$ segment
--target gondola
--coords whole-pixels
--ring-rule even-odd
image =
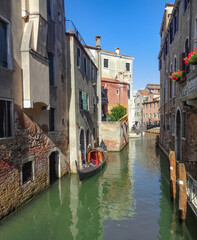
[[[89,178],[97,173],[102,170],[106,163],[107,151],[107,149],[104,143],[102,142],[101,146],[98,146],[100,147],[90,149],[87,154],[87,160],[85,164],[83,164],[81,169],[79,169],[79,166],[76,161],[76,164],[77,171],[79,178],[79,180],[82,181]]]

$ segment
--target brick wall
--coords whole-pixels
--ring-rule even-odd
[[[49,156],[52,151],[59,152],[59,156],[61,167],[61,176],[65,175],[69,168],[68,148],[67,150],[68,143],[66,131],[56,132],[53,133],[48,136],[44,131],[23,112],[19,106],[15,105],[15,136],[8,139],[1,139],[0,142],[0,212],[0,218],[17,208],[33,196],[41,191],[49,185]],[[23,185],[21,181],[21,173],[22,165],[26,159],[31,159],[34,163],[34,175],[32,180]]]

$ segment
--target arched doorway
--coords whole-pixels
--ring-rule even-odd
[[[59,166],[59,153],[57,152],[52,152],[49,157],[49,184],[51,184],[58,178]]]
[[[176,160],[179,160],[180,162],[180,155],[181,157],[180,151],[181,147],[180,149],[181,141],[181,119],[180,112],[178,109],[176,117],[176,141],[175,148]]]
[[[81,129],[80,134],[80,145],[79,146],[81,154],[81,160],[82,164],[85,164],[86,162],[86,151],[85,138],[85,134],[84,129]]]

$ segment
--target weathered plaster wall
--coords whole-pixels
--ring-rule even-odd
[[[121,122],[109,122],[105,121],[107,122],[102,122],[101,127],[101,132],[103,140],[107,147],[108,151],[121,151],[123,147],[127,144],[128,138],[128,129],[125,124],[121,126]]]

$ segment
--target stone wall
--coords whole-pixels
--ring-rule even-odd
[[[101,127],[101,135],[104,142],[107,147],[108,151],[121,151],[128,142],[128,130],[127,123],[125,123],[121,125],[121,122],[109,122],[105,121],[107,122],[102,122]]]
[[[0,219],[10,212],[16,209],[29,199],[50,185],[49,178],[49,156],[53,151],[58,152],[60,168],[60,174],[58,177],[65,175],[68,171],[69,165],[68,151],[66,147],[68,144],[65,131],[59,132],[54,132],[50,137],[33,121],[25,114],[19,106],[15,105],[15,136],[8,139],[0,139],[0,194],[1,192],[0,201]],[[22,182],[22,165],[29,161],[33,161],[33,178],[24,184]]]

